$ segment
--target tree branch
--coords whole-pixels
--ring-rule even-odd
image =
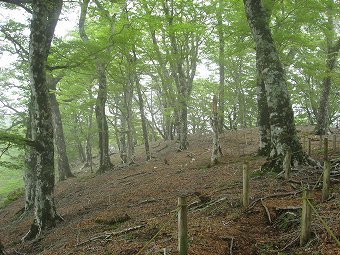
[[[42,151],[42,146],[38,143],[35,141],[27,139],[19,135],[14,134],[10,134],[6,132],[0,131],[0,141],[7,142],[9,142],[21,146],[30,146],[35,148],[36,150],[41,151]]]
[[[0,0],[0,2],[2,2],[15,5],[20,7],[23,8],[23,9],[31,14],[32,14],[32,10],[25,6],[25,4],[29,4],[32,3],[32,0]]]

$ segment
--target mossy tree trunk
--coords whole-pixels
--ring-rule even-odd
[[[291,148],[293,155],[293,161],[300,163],[306,163],[306,155],[302,152],[302,147],[297,136],[294,120],[294,116],[286,81],[284,75],[284,70],[280,61],[277,50],[275,46],[269,26],[268,14],[262,4],[260,0],[244,0],[245,9],[247,16],[248,22],[250,26],[256,46],[258,77],[264,82],[268,106],[270,129],[271,148],[268,160],[264,166],[277,171],[281,171],[283,159],[287,148]]]
[[[270,152],[271,145],[270,130],[270,123],[268,105],[267,100],[267,96],[264,82],[261,77],[260,73],[258,71],[257,78],[257,96],[258,116],[259,138],[259,147],[258,154],[264,156],[268,156]],[[258,53],[257,56],[258,58]]]
[[[55,27],[61,11],[63,0],[44,1],[32,0],[32,11],[31,28],[29,51],[29,69],[31,90],[32,106],[32,139],[39,144],[40,149],[36,150],[36,162],[35,166],[36,174],[36,183],[34,209],[34,220],[29,231],[23,238],[23,240],[34,239],[38,237],[43,230],[49,229],[55,227],[60,217],[57,213],[54,201],[54,188],[55,184],[54,167],[54,156],[53,129],[51,107],[49,96],[49,91],[46,80],[46,64]]]
[[[25,170],[24,174],[25,194],[25,211],[27,211],[31,210],[34,206],[35,196],[36,174],[35,170],[36,160],[36,154],[34,148],[31,146],[26,146],[25,151]],[[32,140],[32,123],[33,119],[32,112],[32,99],[28,107],[28,119],[26,124],[27,128],[26,133],[26,139],[31,140]]]

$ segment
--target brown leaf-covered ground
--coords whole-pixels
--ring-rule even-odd
[[[73,170],[78,176],[57,184],[55,194],[56,207],[64,219],[56,228],[44,233],[38,241],[21,243],[20,239],[27,231],[32,220],[32,213],[20,219],[15,218],[15,214],[23,207],[23,198],[19,199],[0,211],[0,239],[5,248],[6,254],[99,254],[107,255],[160,254],[177,254],[177,216],[176,212],[178,196],[186,194],[189,206],[188,220],[189,254],[193,255],[216,254],[220,255],[229,254],[239,255],[262,254],[340,254],[340,248],[328,233],[316,214],[313,214],[312,237],[309,243],[303,247],[299,248],[299,233],[300,209],[285,210],[284,208],[301,206],[301,183],[316,183],[322,171],[312,168],[294,169],[290,183],[274,174],[261,174],[259,168],[266,159],[256,156],[258,138],[256,129],[246,129],[235,131],[229,131],[221,136],[222,149],[224,154],[217,166],[209,167],[211,148],[211,135],[194,135],[189,137],[189,151],[176,152],[177,144],[172,141],[152,143],[153,159],[148,162],[144,161],[143,145],[137,148],[136,165],[116,168],[102,175],[91,174],[87,168],[80,170],[82,164],[74,165]],[[322,218],[329,226],[336,237],[340,240],[340,198],[339,169],[333,172],[331,198],[325,203],[320,203],[320,187],[316,185],[312,194],[314,206]],[[246,210],[242,208],[241,198],[242,190],[242,166],[244,161],[249,161],[251,176],[250,207]],[[320,160],[319,139],[311,134],[312,129],[301,126],[299,134],[302,137],[307,134],[313,139],[313,157]],[[331,158],[339,158],[339,152],[334,151],[330,141],[330,150]],[[120,166],[118,155],[114,154],[111,161]]]

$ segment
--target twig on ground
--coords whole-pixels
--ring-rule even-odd
[[[119,180],[123,180],[126,179],[130,177],[134,177],[139,175],[143,175],[147,173],[143,171],[143,172],[136,173],[122,177],[117,179],[117,180],[121,181]]]
[[[284,247],[280,250],[283,251],[285,251],[287,249],[299,240],[300,236],[298,234],[295,238]]]
[[[271,225],[272,223],[272,222],[271,218],[270,213],[267,206],[264,204],[263,199],[261,199],[261,203],[264,208],[267,215],[268,220]]]
[[[302,191],[303,190],[298,190],[296,191],[284,193],[278,193],[265,196],[266,197],[259,198],[255,200],[250,204],[248,208],[245,212],[247,212],[251,210],[256,204],[258,201],[263,200],[269,198],[278,197],[282,197],[287,196],[300,194]]]
[[[225,236],[220,239],[227,241],[228,240],[230,240],[229,249],[229,255],[232,255],[233,254],[233,250],[234,238],[233,236]]]
[[[158,152],[159,152],[167,148],[168,146],[168,144],[165,145],[165,146],[155,151]]]
[[[83,245],[92,241],[99,240],[97,239],[102,239],[107,240],[112,237],[115,236],[131,232],[145,227],[147,225],[139,225],[137,226],[128,228],[120,231],[114,232],[105,232],[97,234],[86,240],[82,242],[76,244],[76,247]]]

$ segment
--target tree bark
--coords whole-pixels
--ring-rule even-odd
[[[170,29],[169,32],[169,36],[172,58],[170,61],[171,73],[176,85],[179,110],[178,119],[179,151],[188,149],[188,142],[187,138],[188,132],[188,102],[192,89],[193,81],[196,71],[198,56],[199,39],[197,34],[184,34],[188,42],[182,45],[179,45],[175,32]],[[162,1],[163,11],[167,19],[169,28],[174,25],[174,4],[171,0],[170,7],[168,1]],[[191,52],[186,55],[182,52]]]
[[[125,112],[121,113],[125,115],[126,124],[127,128],[126,132],[127,142],[127,146],[126,163],[129,165],[134,163],[134,156],[135,158],[134,151],[134,140],[133,129],[134,131],[133,123],[132,104],[133,92],[133,88],[132,86],[133,80],[128,78],[128,80],[126,84],[125,83],[124,96],[124,106]],[[130,73],[129,72],[129,76],[134,74]]]
[[[212,105],[212,111],[211,124],[213,131],[213,145],[211,159],[211,165],[215,165],[218,163],[218,159],[221,157],[222,153],[222,152],[219,140],[219,131],[218,127],[219,123],[218,116],[219,118],[217,104],[217,99],[216,95],[214,95]]]
[[[93,119],[94,106],[92,104],[88,107],[90,107],[87,120],[87,129],[86,148],[86,166],[89,166],[92,174],[93,170],[92,151],[92,145]],[[90,87],[89,89],[89,95],[91,101],[92,99],[92,92]]]
[[[105,66],[104,62],[98,61],[96,65],[96,69],[98,81],[98,93],[96,101],[95,110],[99,141],[99,159],[100,157],[98,173],[102,173],[106,171],[112,167],[109,154],[109,140],[108,127],[105,110],[107,95],[107,82]],[[89,39],[85,30],[85,23],[89,2],[89,0],[84,0],[81,4],[81,9],[79,21],[79,32],[81,39],[86,43]]]
[[[223,26],[222,14],[223,12],[223,0],[219,0],[218,4],[219,4],[217,12],[217,26],[219,42],[219,87],[218,108],[218,129],[219,133],[222,133],[224,128],[224,121],[225,101],[225,69],[224,71],[225,65],[224,66],[225,56],[225,44]]]
[[[28,211],[34,207],[35,196],[36,176],[36,168],[35,170],[36,162],[36,153],[34,149],[30,146],[26,146],[25,151],[25,170],[24,174],[25,194],[25,211]],[[28,112],[28,117],[26,135],[26,139],[32,140],[32,123],[33,119],[32,112],[32,99],[28,107],[29,108]]]
[[[262,5],[261,0],[244,0],[245,9],[250,27],[256,44],[257,60],[257,66],[259,74],[265,86],[267,97],[270,124],[271,140],[271,146],[270,157],[264,167],[278,171],[282,171],[282,164],[286,149],[291,148],[293,152],[293,160],[299,163],[306,163],[306,156],[303,152],[302,147],[297,136],[294,120],[294,116],[282,65],[279,58],[271,33],[269,26],[269,20],[266,11]]]
[[[320,135],[326,135],[329,125],[329,115],[328,111],[329,105],[329,97],[331,89],[332,83],[332,74],[336,65],[338,55],[340,48],[340,38],[338,38],[337,42],[333,43],[334,32],[333,9],[333,1],[330,1],[328,8],[328,25],[326,33],[327,47],[326,71],[326,75],[322,83],[322,93],[320,97],[319,105],[317,113],[317,121],[315,129],[315,134]]]
[[[95,108],[96,118],[99,136],[99,152],[100,162],[98,173],[102,173],[106,171],[112,167],[112,164],[110,160],[109,149],[109,143],[108,126],[106,118],[105,109],[106,102],[107,96],[107,81],[105,67],[104,63],[97,63],[98,86],[99,85]]]
[[[54,32],[62,6],[62,0],[44,1],[32,0],[32,11],[31,28],[29,52],[29,68],[32,103],[32,114],[33,118],[32,125],[32,139],[39,143],[42,148],[41,150],[36,150],[36,182],[34,210],[34,220],[29,231],[23,238],[23,240],[35,239],[40,235],[43,230],[55,227],[60,217],[57,213],[54,201],[54,188],[55,184],[54,169],[54,158],[53,129],[51,107],[49,96],[49,92],[46,80],[46,64],[49,51]]]
[[[52,91],[49,95],[50,95],[51,106],[53,123],[54,131],[54,143],[56,148],[58,165],[59,181],[65,180],[71,177],[76,177],[72,173],[70,167],[66,149],[66,145],[64,135],[63,125],[59,108],[59,104],[57,100],[55,92],[57,83],[59,82],[60,78],[54,78],[47,75],[47,81],[48,85]]]
[[[267,96],[265,85],[263,80],[259,71],[260,67],[261,66],[257,67],[257,98],[258,116],[259,138],[259,145],[258,154],[264,156],[269,156],[271,147],[271,140],[270,135],[271,137],[270,128],[270,120],[268,107]],[[257,52],[256,56],[257,60],[256,59],[257,64],[259,62],[258,58],[260,58],[259,54]]]
[[[149,142],[149,138],[147,124],[147,120],[145,114],[145,109],[143,96],[141,90],[141,85],[138,77],[136,73],[136,80],[135,80],[138,97],[140,113],[143,135],[144,144],[146,156],[146,159],[147,161],[151,159],[151,155]]]

